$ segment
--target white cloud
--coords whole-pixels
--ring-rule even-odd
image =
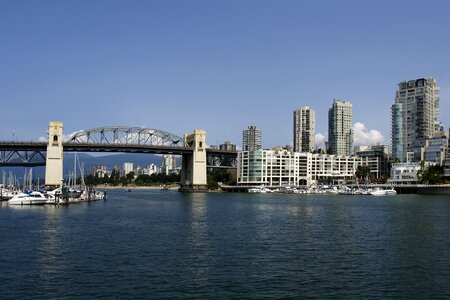
[[[363,123],[357,121],[354,125],[354,142],[355,146],[367,145],[365,146],[375,145],[378,143],[382,143],[384,140],[384,138],[380,131],[374,129],[368,130]]]
[[[38,138],[38,141],[41,142],[47,142],[48,140],[48,138],[43,136],[42,136]]]
[[[321,133],[316,133],[315,136],[315,146],[318,147],[319,147],[323,148],[324,146],[325,139],[325,135]]]

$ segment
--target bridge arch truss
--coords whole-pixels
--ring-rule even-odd
[[[154,146],[173,147],[186,147],[185,143],[183,138],[165,131],[155,129],[135,127],[111,126],[78,131],[73,134],[67,139],[65,140],[65,144],[79,144],[124,145]]]

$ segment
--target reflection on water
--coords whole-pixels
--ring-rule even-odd
[[[63,253],[64,246],[62,244],[61,238],[64,233],[64,227],[63,218],[58,217],[66,207],[51,205],[45,206],[45,217],[42,222],[42,227],[37,233],[39,236],[39,243],[35,249],[38,254],[35,262],[34,263],[42,284],[41,289],[46,290],[51,289],[52,286],[55,280],[63,274],[67,270],[66,263]]]
[[[207,207],[207,194],[203,193],[194,193],[190,194],[186,194],[186,200],[182,203],[188,207],[188,217],[190,228],[187,238],[187,244],[185,245],[187,253],[186,259],[192,263],[187,266],[185,271],[191,275],[189,275],[193,282],[207,275],[209,268],[208,264],[203,264],[198,262],[211,260],[210,238],[208,230]]]

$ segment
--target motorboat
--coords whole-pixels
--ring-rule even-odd
[[[248,189],[248,192],[251,193],[269,193],[273,192],[271,190],[267,188],[263,185],[261,186]]]
[[[338,194],[341,195],[352,195],[352,192],[350,188],[345,186],[341,186],[338,191]]]
[[[259,193],[261,190],[260,188],[256,187],[255,188],[251,188],[246,191],[253,194],[255,193]]]
[[[21,193],[8,200],[8,204],[11,205],[37,205],[44,204],[46,203],[47,199],[43,193],[36,191],[34,191],[30,193]]]
[[[332,194],[336,195],[340,193],[339,192],[337,188],[338,187],[334,187],[324,186],[323,191],[328,194]]]
[[[369,193],[372,195],[377,196],[383,196],[387,195],[387,191],[383,189],[379,188],[377,188],[373,190]]]
[[[393,188],[389,188],[391,189],[387,189],[385,190],[387,195],[396,195],[397,193],[397,191]]]
[[[18,192],[13,191],[3,188],[1,188],[0,193],[0,200],[8,200],[14,197],[14,195]]]

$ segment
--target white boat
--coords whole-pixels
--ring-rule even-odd
[[[248,193],[257,193],[261,190],[258,188],[250,188],[249,190],[248,188]]]
[[[273,192],[271,190],[267,188],[262,185],[263,186],[257,187],[256,187],[248,189],[248,192],[251,193],[269,193]]]
[[[340,193],[339,192],[337,188],[338,187],[331,187],[325,186],[323,189],[324,192],[328,194],[332,194],[336,195]]]
[[[294,188],[292,189],[292,193],[297,194],[301,194],[304,192],[300,189]]]
[[[352,195],[351,189],[349,187],[345,186],[341,186],[338,190],[338,194],[341,195]]]
[[[397,193],[395,189],[391,188],[390,189],[386,189],[386,194],[389,195],[396,195]]]
[[[2,188],[0,192],[0,198],[1,198],[0,200],[8,200],[12,198],[13,198],[16,193],[16,192],[6,189]]]
[[[372,195],[377,196],[383,196],[387,195],[387,194],[386,190],[379,188],[377,188],[373,190],[369,193]]]
[[[36,205],[45,204],[47,200],[47,199],[42,193],[35,191],[34,191],[30,193],[21,193],[8,200],[8,204],[11,205]]]

